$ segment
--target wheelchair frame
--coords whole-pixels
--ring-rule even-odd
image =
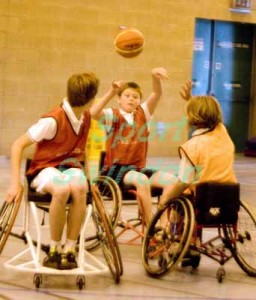
[[[185,196],[181,196],[170,200],[162,207],[158,209],[147,231],[143,242],[142,251],[142,259],[145,270],[151,277],[158,277],[174,270],[180,262],[182,266],[186,266],[186,260],[190,260],[190,265],[196,269],[199,265],[199,260],[187,255],[190,250],[199,252],[218,262],[220,266],[217,270],[216,275],[218,282],[222,282],[226,272],[223,265],[233,257],[243,271],[250,276],[256,276],[256,252],[255,248],[256,234],[256,217],[248,205],[244,202],[238,199],[239,203],[238,218],[234,222],[224,223],[223,221],[212,224],[200,224],[196,222],[196,215],[194,206],[190,200]],[[207,239],[204,242],[202,238],[199,239],[200,233],[207,228],[217,228],[217,235]],[[168,228],[162,228],[159,224],[160,217],[168,215]],[[172,224],[172,216],[176,213],[176,222]],[[220,185],[225,188],[225,184],[216,183],[218,187]],[[223,198],[228,195],[223,194]],[[208,207],[210,212],[212,207]]]
[[[112,225],[115,229],[116,235],[118,242],[130,245],[134,244],[138,244],[138,240],[142,241],[144,237],[145,233],[145,227],[143,207],[142,202],[138,196],[135,187],[131,185],[126,187],[122,191],[113,179],[107,176],[97,176],[93,181],[98,187],[101,193],[104,190],[100,187],[105,183],[105,187],[106,191],[102,194],[108,194],[108,198],[103,196],[104,203],[107,210],[112,221]],[[133,218],[128,219],[122,218],[121,210],[123,205],[137,205],[138,209],[137,216]],[[152,198],[159,198],[162,192],[162,188],[152,188]],[[106,152],[102,150],[100,154],[99,167],[99,172],[103,165]],[[128,231],[132,231],[133,235],[126,240],[125,241],[121,241],[120,237]],[[121,230],[117,230],[118,227]],[[96,247],[96,244],[93,245]],[[112,201],[110,201],[112,197]]]
[[[85,276],[90,275],[104,274],[110,271],[116,283],[119,283],[123,270],[121,257],[118,245],[109,219],[104,207],[100,193],[96,185],[90,185],[90,190],[87,196],[87,205],[85,219],[81,229],[78,247],[78,268],[70,270],[59,270],[44,267],[41,263],[41,250],[47,253],[49,250],[49,246],[42,244],[41,227],[39,220],[38,210],[48,211],[49,201],[49,194],[43,195],[33,192],[35,198],[29,194],[31,190],[27,187],[27,192],[25,206],[25,212],[23,225],[24,229],[22,236],[11,232],[14,223],[22,200],[22,191],[18,196],[13,203],[4,203],[0,211],[0,253],[1,253],[10,234],[21,239],[28,245],[25,250],[23,250],[4,263],[5,267],[25,272],[34,272],[34,277],[33,282],[37,289],[42,283],[42,274],[63,275],[77,275],[76,285],[81,290],[85,284]],[[88,229],[88,223],[92,218],[95,228],[95,237],[102,248],[103,254],[106,260],[107,265],[91,254],[85,248],[86,239],[85,235]],[[32,214],[35,226],[37,238],[34,241],[29,230],[30,218],[30,214]]]

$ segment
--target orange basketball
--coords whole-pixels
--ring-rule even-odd
[[[139,30],[130,28],[127,28],[122,30],[122,31],[118,33],[115,39],[114,44],[117,52],[124,57],[128,57],[129,58],[137,56],[143,50],[145,42],[145,40],[144,36]]]

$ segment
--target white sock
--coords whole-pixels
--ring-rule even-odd
[[[63,252],[66,253],[70,251],[73,252],[75,252],[76,244],[77,244],[77,240],[73,240],[67,239],[65,244]]]
[[[57,241],[51,240],[50,243],[50,251],[52,249],[53,250],[57,249],[58,252],[62,251],[61,250],[61,241]]]

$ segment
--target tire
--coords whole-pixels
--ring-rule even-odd
[[[105,176],[99,176],[97,177],[92,179],[92,184],[96,185],[97,186],[99,190],[104,203],[104,205],[111,221],[112,227],[115,228],[118,222],[120,216],[122,204],[122,195],[120,189],[118,185],[111,177]]]
[[[256,219],[255,215],[249,206],[245,202],[241,201],[240,204],[240,208],[238,213],[237,230],[236,235],[233,227],[224,228],[224,233],[227,240],[228,246],[235,260],[244,272],[251,276],[256,277]]]
[[[183,197],[170,199],[163,208],[157,210],[147,230],[142,247],[142,259],[144,267],[147,273],[153,277],[159,277],[174,269],[181,260],[188,249],[193,232],[195,224],[194,211],[192,205],[187,198]],[[168,228],[164,229],[158,226],[160,218],[165,214],[168,214]],[[176,223],[171,223],[175,213]]]
[[[111,221],[111,225],[114,230],[116,226],[119,219],[120,214],[121,210],[121,203],[122,199],[120,190],[117,184],[112,178],[105,176],[99,176],[92,179],[92,185],[96,185],[100,193],[100,200],[104,206],[109,218]],[[88,225],[90,229],[89,231],[89,235],[85,237],[85,250],[90,251],[94,251],[99,248],[100,244],[98,238],[95,226],[93,221],[90,221]]]
[[[116,283],[120,283],[120,277],[123,271],[122,261],[119,249],[114,233],[113,229],[110,222],[101,198],[100,192],[96,186],[91,186],[91,189],[93,201],[93,212],[92,216],[95,224],[98,240],[103,252],[103,254],[106,260],[113,277]]]
[[[4,202],[0,210],[0,254],[1,254],[3,250],[7,240],[11,232],[11,230],[15,221],[21,203],[23,191],[21,191],[14,200],[10,203]]]

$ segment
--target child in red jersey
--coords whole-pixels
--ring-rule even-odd
[[[168,73],[163,67],[155,68],[151,71],[152,81],[152,92],[146,100],[142,103],[142,93],[139,85],[134,82],[126,82],[118,93],[118,98],[119,108],[110,108],[102,110],[99,109],[100,113],[95,117],[104,124],[107,133],[106,148],[106,155],[103,168],[101,171],[103,175],[109,176],[116,180],[119,185],[132,185],[136,188],[138,197],[142,200],[142,204],[144,212],[146,225],[150,222],[152,215],[151,187],[159,187],[163,188],[171,183],[173,176],[169,173],[146,168],[146,162],[150,129],[149,122],[158,104],[163,92],[162,81],[168,79]],[[98,104],[101,109],[106,105],[107,101],[100,101]]]
[[[12,177],[11,184],[7,192],[6,201],[11,203],[22,188],[20,177],[20,169],[23,151],[27,147],[36,143],[36,149],[29,169],[27,175],[31,183],[31,187],[41,194],[50,193],[52,197],[49,213],[51,242],[50,243],[50,251],[43,263],[44,266],[58,269],[72,269],[77,267],[75,248],[85,213],[86,205],[86,196],[88,189],[86,177],[87,175],[83,168],[88,168],[85,158],[85,149],[92,116],[98,113],[97,108],[92,104],[98,90],[99,82],[98,78],[92,73],[83,73],[79,74],[75,74],[68,79],[67,86],[67,96],[60,105],[48,113],[42,116],[38,122],[30,127],[25,134],[20,137],[12,144],[11,155]],[[114,82],[109,90],[103,97],[104,102],[115,95],[121,82]],[[63,252],[61,246],[62,232],[67,219],[67,237]],[[71,202],[66,219],[66,203],[71,196]]]

